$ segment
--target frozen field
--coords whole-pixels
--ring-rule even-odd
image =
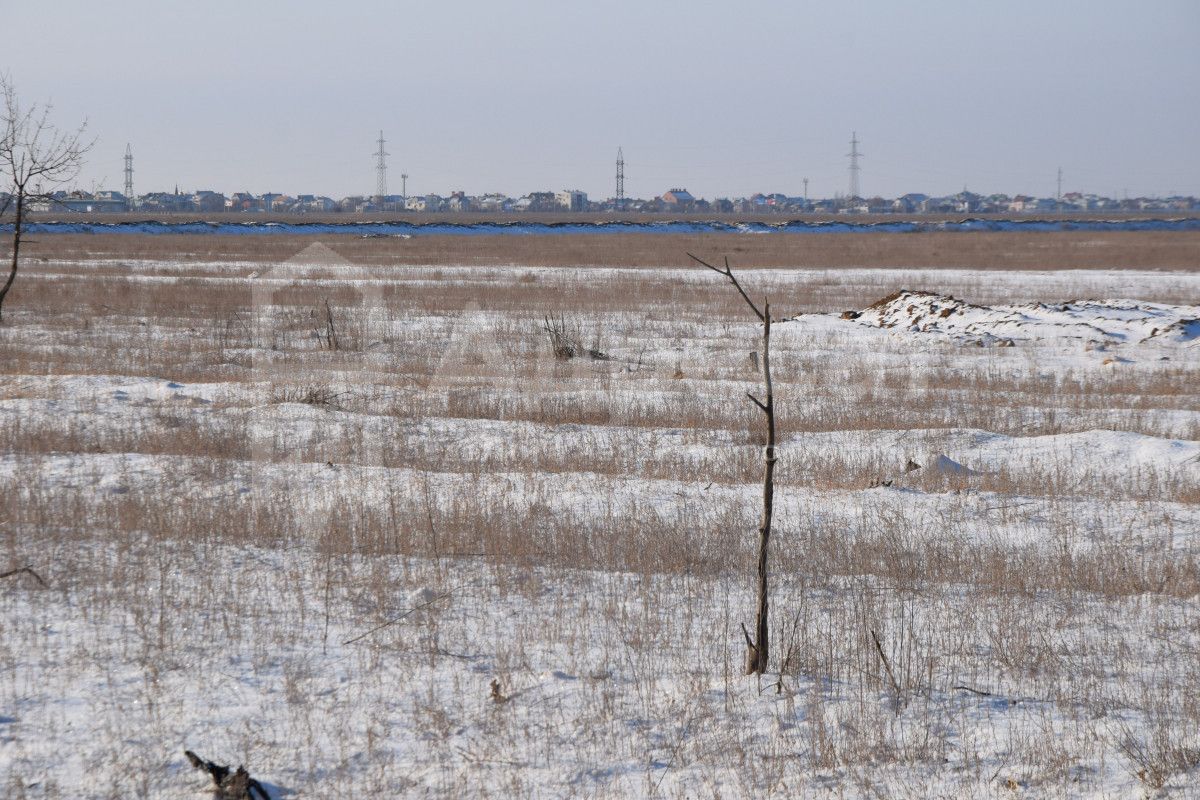
[[[184,748],[221,763],[243,764],[278,797],[1188,797],[1200,779],[1200,273],[1087,271],[745,270],[739,276],[755,298],[770,295],[780,447],[772,560],[772,673],[745,677],[741,623],[752,623],[762,421],[748,402],[758,331],[733,289],[705,269],[354,267],[318,245],[285,264],[45,260],[23,270],[0,327],[0,569],[33,568],[0,580],[0,795],[9,798],[205,797],[206,778],[186,764]],[[543,328],[549,314],[597,358],[555,359]]]

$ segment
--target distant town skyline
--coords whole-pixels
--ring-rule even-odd
[[[26,103],[53,101],[55,122],[69,127],[85,117],[97,142],[76,187],[121,190],[125,144],[133,145],[136,192],[168,188],[327,193],[334,197],[374,194],[378,131],[387,138],[389,192],[400,193],[400,173],[408,173],[408,194],[462,190],[471,195],[579,188],[595,199],[613,196],[617,147],[624,149],[627,196],[651,197],[680,185],[703,197],[737,197],[768,190],[800,195],[805,177],[813,198],[847,194],[851,131],[861,142],[861,195],[893,197],[913,190],[939,196],[963,190],[1054,196],[1057,168],[1064,169],[1063,190],[1116,196],[1200,195],[1200,154],[1193,144],[1200,116],[1200,4],[1170,0],[1148,5],[1102,2],[976,4],[867,2],[849,6],[808,3],[649,3],[565,4],[536,0],[505,6],[471,0],[450,6],[364,2],[337,7],[315,2],[242,4],[220,0],[188,6],[131,0],[116,7],[66,0],[52,4],[13,4],[5,13],[10,36],[0,61]],[[43,31],[53,35],[53,58],[45,52]]]
[[[965,190],[949,195],[933,196],[913,191],[894,198],[814,197],[758,192],[744,198],[699,198],[681,186],[653,198],[590,198],[580,190],[535,191],[516,196],[499,193],[472,196],[460,191],[447,194],[349,196],[337,199],[317,193],[296,194],[234,192],[229,194],[213,190],[155,192],[126,194],[113,190],[95,192],[61,190],[28,206],[34,213],[141,213],[148,216],[183,213],[207,216],[265,213],[285,214],[438,213],[482,212],[486,213],[571,212],[771,215],[888,214],[964,214],[1069,215],[1073,213],[1167,212],[1193,214],[1200,210],[1200,198],[1192,196],[1114,198],[1090,193],[1066,192],[1051,198],[1027,194],[976,193]]]
[[[1195,195],[1187,192],[1166,192],[1134,195],[1124,188],[1119,194],[1099,191],[1084,191],[1073,188],[1070,178],[1058,167],[1053,178],[1054,190],[1048,195],[1025,191],[1009,192],[992,191],[985,187],[962,186],[959,190],[943,193],[932,193],[911,189],[892,195],[876,192],[849,193],[854,181],[861,181],[861,167],[855,169],[847,158],[847,186],[828,195],[817,195],[810,191],[808,180],[802,177],[800,190],[787,191],[789,187],[762,187],[742,195],[712,195],[712,197],[746,197],[766,193],[782,194],[792,198],[835,199],[858,197],[865,199],[900,197],[913,194],[941,197],[962,193],[978,194],[984,196],[998,195],[1040,197],[1058,197],[1066,195],[1082,195],[1120,200],[1133,197],[1158,198]],[[408,197],[428,195],[449,196],[453,194],[467,194],[472,196],[499,195],[518,197],[537,192],[572,191],[545,186],[514,191],[497,190],[475,193],[445,187],[427,188],[420,192],[410,191],[407,185],[411,176],[402,170],[395,170],[395,182],[391,179],[393,171],[390,164],[386,168],[387,192],[389,197]],[[151,193],[214,191],[224,194],[247,194],[257,196],[287,196],[308,195],[337,198],[378,196],[375,191],[361,191],[348,194],[311,192],[312,186],[300,192],[245,191],[229,192],[226,187],[216,188],[213,181],[202,181],[196,186],[147,187],[135,188],[134,196]],[[93,180],[90,186],[85,186],[78,181],[60,189],[94,194],[120,191],[126,186],[125,165],[136,161],[131,151],[131,145],[127,144],[122,159],[122,176],[120,182],[107,177],[102,184]],[[378,154],[372,154],[375,189],[379,186]],[[594,200],[615,198],[615,192],[611,190],[590,197]],[[640,199],[652,199],[663,195],[655,194]],[[625,191],[624,197],[634,197]],[[139,185],[135,177],[134,187]],[[852,171],[858,173],[851,178]]]

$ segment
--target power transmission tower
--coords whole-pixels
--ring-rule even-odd
[[[806,177],[802,179],[804,189],[804,193],[803,195],[805,203],[807,206],[808,198],[808,189],[809,179]]]
[[[625,165],[622,148],[619,147],[616,164],[616,192],[615,196],[616,202],[616,209],[623,212],[625,204],[625,192],[624,188],[625,172]]]
[[[376,169],[377,173],[377,189],[376,193],[381,205],[387,193],[386,167],[386,156],[390,155],[384,150],[385,140],[381,129],[378,141],[378,151],[374,154],[377,159]]]
[[[124,175],[125,181],[124,188],[128,212],[134,210],[133,179],[133,158],[131,150],[131,146],[127,142],[127,147],[124,159]]]
[[[1062,184],[1063,172],[1061,167],[1059,167],[1057,173],[1057,185],[1056,200],[1061,204],[1062,196]]]
[[[856,137],[856,132],[852,132],[851,146],[851,150],[848,156],[850,158],[849,173],[849,195],[851,199],[860,197],[859,175],[861,168],[859,164],[859,159],[865,155],[858,150],[859,141]]]

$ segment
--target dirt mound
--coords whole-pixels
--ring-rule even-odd
[[[1154,341],[1164,344],[1193,343],[1200,337],[1200,308],[1193,306],[1174,306],[1127,299],[1081,300],[1055,304],[1037,303],[1018,305],[979,306],[947,295],[926,291],[901,290],[880,299],[860,311],[844,312],[841,317],[861,325],[919,333],[938,333],[986,345],[1011,346],[1023,340],[1062,338],[1073,338],[1106,346]]]
[[[853,317],[863,323],[885,328],[913,328],[923,331],[938,328],[938,321],[984,309],[950,296],[926,291],[900,290],[873,303]]]

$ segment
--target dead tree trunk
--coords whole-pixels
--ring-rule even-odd
[[[743,628],[748,650],[746,668],[747,674],[763,674],[767,671],[769,655],[769,583],[768,579],[769,551],[773,510],[773,478],[776,459],[776,433],[772,381],[770,369],[770,337],[771,321],[769,303],[765,301],[761,311],[748,296],[732,272],[726,257],[723,270],[687,253],[694,261],[724,276],[729,280],[762,323],[762,375],[764,383],[764,399],[760,400],[752,394],[747,394],[748,398],[764,413],[767,427],[767,439],[764,451],[763,504],[760,520],[757,565],[757,606],[754,638]]]
[[[756,644],[752,652],[753,664],[748,660],[747,671],[761,675],[767,670],[769,633],[768,622],[769,591],[768,580],[768,557],[773,511],[773,477],[776,460],[775,448],[776,435],[769,348],[771,322],[769,303],[764,301],[763,324],[763,350],[762,367],[765,391],[765,402],[761,402],[752,396],[749,397],[765,414],[767,426],[767,441],[764,452],[763,506],[759,529],[760,534],[757,566],[758,588],[758,600],[756,614]]]
[[[20,188],[15,199],[15,212],[14,227],[12,237],[12,247],[10,268],[8,276],[0,290],[0,319],[2,321],[3,303],[13,284],[18,271],[20,246],[23,226],[24,198],[23,186]]]

